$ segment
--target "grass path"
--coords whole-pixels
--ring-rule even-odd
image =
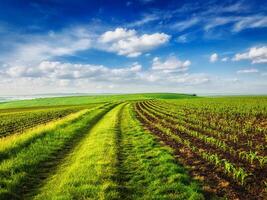
[[[118,117],[119,114],[124,105],[120,104],[104,116],[88,133],[86,138],[80,142],[69,156],[65,158],[64,162],[61,164],[56,172],[39,191],[39,194],[34,197],[34,199],[113,199],[119,199],[119,195],[117,180],[117,149],[116,129]]]
[[[46,180],[43,186],[39,189],[38,193],[33,199],[39,200],[44,199],[59,199],[63,200],[78,199],[182,199],[201,200],[203,197],[197,184],[193,182],[182,167],[175,162],[171,150],[158,144],[153,135],[143,130],[140,124],[135,117],[132,109],[131,104],[120,104],[108,113],[88,132],[87,137],[82,140],[64,160],[51,177]]]
[[[58,126],[55,130],[46,132],[42,137],[38,138],[22,149],[0,163],[0,199],[24,199],[25,195],[34,191],[40,182],[47,177],[64,157],[83,137],[94,124],[115,105],[110,105],[92,111],[85,114],[79,120],[73,121],[64,127]]]

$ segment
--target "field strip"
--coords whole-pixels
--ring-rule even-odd
[[[164,118],[164,125],[169,128],[173,130],[173,132],[179,132],[180,136],[182,134],[187,136],[193,137],[194,140],[198,140],[200,141],[196,143],[202,142],[201,143],[205,142],[205,146],[210,146],[210,150],[212,148],[216,148],[216,151],[219,151],[223,154],[227,154],[225,155],[230,156],[229,151],[234,158],[232,162],[233,162],[237,163],[243,167],[245,166],[247,169],[251,168],[251,162],[258,164],[259,160],[255,158],[252,162],[251,159],[239,158],[238,156],[241,152],[237,145],[233,148],[234,147],[230,146],[234,144],[227,141],[223,141],[218,138],[212,134],[210,134],[207,130],[197,129],[192,128],[192,125],[185,123],[178,123],[181,122],[173,118],[160,113],[161,112],[156,112],[156,111],[143,105],[141,105],[142,109],[149,115],[155,117],[155,120],[159,120],[163,121]],[[251,154],[255,154],[255,152],[251,151],[250,150]],[[252,170],[256,170],[253,167]],[[245,153],[247,152],[243,152],[241,153]],[[258,158],[261,159],[261,157]]]
[[[200,191],[200,187],[193,181],[191,179],[184,168],[176,162],[171,150],[165,146],[161,146],[153,135],[143,129],[140,123],[136,118],[133,110],[132,105],[128,104],[123,110],[121,117],[120,145],[118,147],[122,153],[118,154],[120,163],[119,174],[120,191],[121,199],[198,199],[204,199],[204,198]]]
[[[89,107],[85,108],[79,107],[73,108],[69,107],[71,108],[65,108],[63,109],[59,108],[35,111],[24,112],[16,113],[8,113],[0,115],[1,120],[0,121],[0,137],[5,137],[13,134],[17,134],[17,135],[26,131],[33,129],[39,125],[41,125],[61,119],[73,113],[75,113],[81,110],[85,109],[89,109]]]
[[[261,166],[260,164],[263,159],[263,161],[267,158],[261,156],[253,157],[253,160],[247,156],[256,155],[250,150],[249,152],[244,151],[242,152],[235,147],[229,146],[225,143],[221,141],[206,135],[206,131],[198,132],[200,131],[188,130],[185,124],[184,128],[175,122],[174,123],[172,117],[170,122],[168,117],[162,117],[150,110],[150,111],[145,114],[153,118],[163,126],[170,130],[175,134],[187,139],[197,148],[201,151],[203,150],[202,156],[209,161],[215,163],[217,167],[221,167],[225,168],[226,174],[232,176],[235,181],[239,182],[239,184],[244,185],[245,181],[249,183],[250,182],[257,183],[257,187],[266,180],[266,173],[264,173],[264,169],[265,162]],[[246,155],[247,159],[242,159],[239,157],[240,153]],[[231,169],[227,171],[227,166],[231,165]],[[176,123],[177,125],[172,126]]]
[[[210,183],[206,185],[220,195],[227,195],[235,198],[248,199],[254,198],[256,194],[262,193],[261,189],[265,187],[262,184],[262,180],[264,180],[266,176],[263,169],[257,168],[250,173],[248,165],[240,167],[239,168],[240,162],[235,162],[235,159],[229,154],[225,153],[219,148],[213,148],[207,143],[210,141],[201,141],[196,138],[202,135],[200,134],[192,134],[195,132],[185,132],[187,129],[180,129],[179,126],[173,126],[172,123],[168,123],[168,117],[162,117],[146,109],[141,103],[137,103],[135,108],[138,114],[138,117],[149,130],[160,137],[164,142],[174,148],[181,161],[187,166],[191,166],[196,170],[191,170],[197,177],[204,177],[206,183]],[[261,176],[256,174],[261,174]]]
[[[46,124],[39,125],[30,130],[28,130],[21,134],[17,134],[11,135],[1,138],[0,139],[0,152],[1,152],[9,148],[13,145],[17,145],[19,143],[23,143],[24,141],[29,139],[37,135],[41,134],[46,131],[49,131],[59,126],[69,122],[83,115],[92,109],[85,109],[72,114],[71,114],[67,116],[62,119],[50,122]]]
[[[113,199],[118,199],[119,194],[116,175],[117,173],[117,167],[116,127],[119,114],[124,104],[120,104],[109,112],[88,132],[87,137],[82,140],[76,147],[70,155],[65,158],[63,163],[58,168],[55,174],[46,182],[34,199]]]
[[[94,109],[90,112],[86,112],[79,120],[75,120],[63,127],[60,126],[52,131],[48,131],[44,136],[37,139],[30,143],[27,147],[22,149],[14,156],[0,163],[0,199],[24,198],[23,195],[30,193],[36,187],[38,187],[39,182],[49,176],[51,170],[53,170],[60,162],[83,137],[94,124],[111,109],[117,104],[112,104],[96,109]]]
[[[237,112],[237,118],[231,118],[225,121],[225,115],[224,117],[217,113],[213,111],[211,114],[209,110],[203,111],[192,108],[184,108],[184,105],[181,110],[181,108],[179,105],[168,102],[166,108],[166,103],[159,101],[154,101],[153,103],[149,102],[149,104],[161,110],[167,110],[169,114],[183,118],[185,121],[200,125],[205,128],[212,129],[215,131],[219,131],[221,137],[225,137],[225,139],[229,140],[233,140],[236,144],[241,145],[247,145],[247,140],[253,141],[250,146],[251,151],[253,149],[256,151],[267,151],[263,148],[259,149],[259,144],[266,143],[265,137],[266,133],[266,118],[263,113],[258,115],[241,120],[237,120],[238,116],[240,117]],[[252,120],[260,117],[259,121],[254,121]],[[252,132],[254,134],[246,134]],[[227,108],[227,105],[224,106]],[[212,117],[209,116],[212,115]]]
[[[7,153],[8,154],[10,154],[22,147],[30,143],[35,139],[48,132],[50,132],[60,127],[63,127],[68,124],[78,119],[85,114],[96,108],[91,108],[93,109],[85,109],[69,115],[61,119],[44,124],[36,126],[35,128],[24,132],[24,133],[17,134],[13,134],[3,138],[0,138],[0,152],[1,158],[0,156],[0,161],[8,157]]]

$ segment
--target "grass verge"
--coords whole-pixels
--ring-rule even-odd
[[[32,142],[26,147],[21,149],[20,151],[9,158],[4,160],[0,164],[0,199],[20,199],[34,188],[48,175],[50,170],[54,168],[65,155],[81,140],[88,130],[94,124],[115,105],[112,105],[94,110],[83,115],[82,118],[63,127],[59,127],[52,131],[48,131],[43,137],[38,138]]]
[[[119,148],[121,148],[120,158],[121,162],[120,167],[120,177],[124,177],[119,181],[123,185],[121,193],[122,199],[180,199],[182,200],[187,199],[195,200],[204,199],[198,184],[192,180],[183,167],[176,162],[171,149],[158,143],[153,135],[142,129],[142,126],[135,116],[132,106],[128,104],[122,113],[121,120],[121,136]]]
[[[116,138],[116,126],[119,113],[124,105],[120,104],[104,116],[88,133],[86,138],[80,142],[69,156],[65,158],[64,162],[59,166],[56,172],[39,191],[39,194],[36,195],[34,199],[110,199],[119,199],[119,193],[116,178],[116,165],[117,161]]]

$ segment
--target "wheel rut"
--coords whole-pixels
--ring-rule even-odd
[[[122,145],[123,136],[123,132],[121,124],[122,122],[123,113],[127,104],[124,104],[121,108],[118,114],[117,119],[115,130],[116,138],[117,164],[116,162],[117,173],[115,177],[116,181],[118,185],[118,190],[120,197],[120,199],[130,199],[129,196],[130,193],[131,195],[131,191],[129,187],[126,187],[126,184],[128,180],[127,175],[128,171],[124,168],[125,154],[125,149],[124,145]]]
[[[24,182],[18,186],[20,187],[16,190],[16,194],[11,195],[6,198],[11,199],[30,199],[38,193],[38,189],[41,188],[48,178],[55,172],[57,168],[67,155],[70,154],[75,147],[86,135],[86,133],[94,127],[109,111],[113,109],[116,105],[113,105],[99,114],[94,117],[87,126],[83,127],[75,137],[69,140],[63,147],[63,148],[55,152],[50,156],[48,160],[45,161],[40,163],[36,168],[36,170],[32,173],[28,174],[25,180],[22,181]]]

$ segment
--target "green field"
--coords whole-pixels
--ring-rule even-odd
[[[267,97],[261,96],[215,97],[197,97],[192,95],[169,93],[150,93],[145,94],[111,95],[47,98],[0,103],[0,199],[58,199],[62,200],[77,199],[182,199],[198,200],[207,199],[264,199],[267,195]]]

